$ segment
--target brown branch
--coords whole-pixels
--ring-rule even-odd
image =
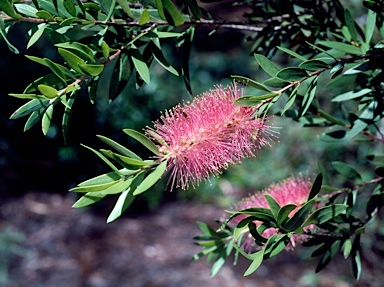
[[[208,20],[200,19],[202,20],[192,20],[184,21],[183,25],[200,27],[198,26],[215,26],[223,28],[240,30],[244,31],[259,32],[263,30],[266,25],[261,23],[263,22],[261,21],[256,22],[238,21]],[[166,21],[161,20],[155,21],[149,21],[143,25],[140,24],[139,21],[120,21],[118,20],[105,22],[105,21],[81,19],[80,20],[88,24],[112,26],[134,27],[136,26],[140,27],[147,26],[152,27],[153,25],[158,26],[170,25],[170,23]],[[50,20],[37,18],[27,17],[23,17],[19,19],[16,19],[4,14],[0,13],[0,18],[6,21],[27,22],[39,24],[44,23],[60,23],[56,19]],[[276,31],[282,28],[279,26],[275,26],[274,29]],[[264,21],[264,23],[268,23],[274,21],[270,18],[269,21]],[[280,17],[285,17],[284,15]]]

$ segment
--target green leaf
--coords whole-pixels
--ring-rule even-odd
[[[65,67],[50,60],[50,59],[45,58],[41,58],[25,55],[28,59],[47,67],[51,69],[58,78],[64,78],[63,74],[68,76],[74,79],[75,80],[76,79],[72,73]],[[35,81],[35,82],[41,80],[39,79],[43,79],[48,82],[46,83],[42,82],[42,84],[45,84],[53,86],[53,85],[57,84],[57,79],[51,75],[47,75],[43,77],[42,77]],[[65,78],[64,80],[63,80],[66,86]],[[34,85],[36,89],[37,89],[37,85]],[[61,72],[57,72],[58,69]]]
[[[184,22],[183,16],[182,15],[170,0],[156,0],[156,3],[158,10],[159,15],[163,20],[167,20],[171,25],[176,26],[182,25]]]
[[[289,67],[283,69],[276,74],[276,77],[289,82],[300,81],[305,79],[308,75],[306,71],[306,70],[296,67]]]
[[[251,216],[250,216],[243,219],[238,223],[234,229],[233,234],[234,239],[237,240],[238,240],[242,233],[245,228],[248,229],[248,224],[252,222],[255,218]]]
[[[128,16],[133,19],[134,18],[132,14],[131,10],[129,6],[128,1],[124,0],[117,0],[117,2]]]
[[[296,85],[294,89],[292,91],[283,110],[281,111],[281,115],[285,115],[284,114],[295,102],[297,94],[297,91],[300,85]]]
[[[308,199],[309,200],[313,199],[319,192],[321,189],[323,178],[323,176],[321,172],[320,174],[318,174],[312,186],[309,194]]]
[[[46,108],[49,106],[49,100],[44,100],[44,101],[37,99],[33,99],[17,109],[11,116],[10,119],[16,119],[30,114],[34,112],[43,108],[45,109]]]
[[[192,89],[190,79],[189,68],[190,50],[191,52],[192,43],[194,36],[195,28],[191,26],[186,31],[181,39],[180,43],[181,45],[181,69],[185,85],[189,93],[192,95]]]
[[[229,244],[218,254],[218,255],[211,269],[211,273],[210,275],[211,277],[215,276],[224,264],[226,259],[230,254],[233,248],[233,245]]]
[[[80,208],[88,206],[93,204],[99,201],[107,195],[103,194],[99,193],[101,192],[92,192],[86,194],[76,201],[72,206],[74,208]]]
[[[157,147],[156,146],[150,139],[143,134],[134,130],[130,129],[123,129],[123,133],[124,131],[125,133],[139,142],[143,145],[149,150],[156,155],[159,156],[160,154]]]
[[[75,17],[77,16],[76,12],[76,8],[73,2],[73,0],[64,0],[63,3],[63,4],[65,8],[71,15]]]
[[[242,106],[255,106],[259,104],[263,101],[267,99],[273,98],[281,95],[278,93],[269,93],[271,94],[267,94],[259,96],[244,96],[237,99],[235,101],[236,104]]]
[[[82,144],[81,145],[88,149],[92,151],[98,156],[109,166],[117,173],[120,174],[119,170],[116,167],[113,163],[106,158],[103,154],[98,151],[94,149],[89,147]]]
[[[8,95],[10,96],[22,99],[31,99],[46,100],[46,98],[40,95],[34,94],[15,94],[12,93]]]
[[[195,19],[199,20],[201,17],[201,13],[200,9],[196,0],[186,0],[186,2]]]
[[[167,163],[168,162],[164,161],[153,170],[141,183],[135,190],[133,193],[135,196],[144,192],[154,185],[163,175],[165,171],[167,166]]]
[[[277,46],[278,49],[298,59],[302,61],[306,61],[308,60],[304,57],[300,55],[295,52],[290,50],[283,47]],[[273,74],[272,76],[274,76]]]
[[[34,7],[30,5],[25,4],[21,4],[15,3],[14,6],[17,10],[20,13],[24,15],[29,17],[36,18],[36,13],[38,10]]]
[[[263,83],[264,85],[277,88],[281,88],[286,86],[291,83],[288,82],[283,80],[282,80],[278,78],[272,78],[265,80]]]
[[[41,109],[36,111],[35,111],[31,114],[26,123],[24,127],[24,132],[28,130],[33,126],[39,122],[42,119],[45,109]]]
[[[81,68],[80,69],[79,64],[85,64],[84,60],[83,60],[79,57],[73,53],[67,50],[60,48],[58,48],[58,51],[61,56],[67,63],[72,69],[79,73],[83,75],[85,75],[85,74]]]
[[[46,25],[44,24],[40,25],[39,24],[38,28],[34,34],[32,35],[27,44],[27,49],[28,49],[36,43],[40,38],[43,34],[46,27]]]
[[[294,231],[300,227],[306,220],[308,216],[312,210],[314,203],[314,199],[312,199],[307,202],[300,208],[297,211],[284,225],[283,228],[289,231]]]
[[[123,156],[119,154],[113,153],[112,151],[108,150],[100,149],[101,153],[109,157],[118,161],[120,161],[125,164],[131,168],[138,168],[153,165],[153,162],[149,162],[135,159],[131,158],[132,157]]]
[[[143,25],[147,23],[150,19],[150,15],[148,11],[146,10],[148,9],[144,9],[141,16],[139,21],[139,25]]]
[[[376,101],[372,101],[364,110],[356,121],[354,121],[352,128],[348,131],[347,132],[346,136],[346,140],[350,140],[351,139],[363,131],[368,125],[369,124],[373,122],[373,119],[375,115],[375,113],[373,112],[376,108],[378,104]]]
[[[41,84],[37,86],[39,90],[45,97],[52,99],[57,97],[58,96],[58,92],[57,89],[54,88],[46,85]]]
[[[0,39],[3,38],[7,45],[9,49],[9,50],[16,54],[19,54],[19,52],[17,48],[11,44],[7,37],[7,33],[6,32],[4,23],[4,19],[0,18]],[[1,1],[8,1],[6,0],[0,0]]]
[[[102,41],[101,46],[102,51],[104,59],[106,60],[110,59],[109,58],[110,49],[108,45],[105,41]]]
[[[367,17],[365,33],[365,42],[368,46],[370,43],[371,42],[375,27],[377,14],[371,10],[368,10]]]
[[[243,76],[232,75],[231,77],[238,81],[250,86],[256,89],[268,92],[272,92],[270,89],[261,83],[259,83],[253,80]]]
[[[67,138],[69,124],[73,111],[72,107],[73,107],[75,100],[76,99],[78,94],[77,91],[73,91],[69,97],[66,103],[65,109],[63,114],[62,123],[62,131],[65,144],[67,140]]]
[[[358,251],[356,251],[352,257],[352,268],[354,276],[356,280],[359,280],[361,275],[361,261],[360,252]]]
[[[290,235],[286,234],[282,234],[278,235],[275,235],[269,239],[265,245],[264,252],[264,259],[267,259],[277,255],[278,254],[285,249],[288,244],[290,240]]]
[[[295,204],[289,204],[282,206],[279,210],[276,217],[277,219],[278,226],[282,226],[287,220],[288,222],[289,217],[288,217],[291,212],[297,207]]]
[[[350,239],[348,237],[344,243],[343,250],[343,254],[345,259],[347,259],[349,256],[351,252],[352,248],[352,243]]]
[[[118,172],[120,173],[115,172],[115,171],[104,174],[87,180],[77,185],[80,186],[89,186],[101,184],[110,183],[121,179],[122,177],[123,179],[122,174],[127,175],[131,175],[137,173],[137,170],[133,171],[129,171],[132,173],[128,174],[127,171],[129,170],[123,169]]]
[[[103,71],[104,67],[104,65],[90,64],[81,64],[81,63],[78,65],[81,70],[86,74],[94,77],[98,75]]]
[[[0,10],[1,10],[6,14],[11,17],[15,19],[20,19],[23,17],[20,14],[16,13],[13,7],[13,6],[10,1],[6,0],[0,0]]]
[[[273,197],[268,194],[265,194],[264,196],[266,199],[269,207],[272,213],[276,220],[277,220],[277,216],[279,211],[281,208],[279,204]]]
[[[353,41],[356,42],[357,42],[357,33],[355,25],[356,25],[354,20],[349,10],[347,9],[346,8],[344,15],[345,21],[351,36]]]
[[[133,158],[133,159],[142,160],[140,157],[133,152],[123,146],[112,140],[106,137],[99,135],[97,135],[98,138],[113,148],[117,151],[126,156]]]
[[[302,108],[300,111],[299,115],[301,116],[305,115],[305,114],[309,108],[314,98],[316,93],[317,83],[317,77],[314,77],[314,78],[309,85],[308,89],[307,90],[304,95],[304,98],[302,104]]]
[[[123,192],[119,197],[113,209],[107,219],[107,223],[109,223],[115,220],[120,217],[133,201],[134,199],[134,197],[130,191],[129,187],[128,189]]]
[[[79,186],[69,189],[70,192],[91,193],[94,192],[99,192],[105,190],[110,187],[115,185],[120,182],[121,182],[120,179],[118,180],[114,180],[116,181],[106,183],[93,185]]]
[[[339,204],[332,204],[334,205],[330,205],[322,207],[314,211],[305,222],[302,226],[306,226],[310,224],[322,224],[326,222],[335,217],[346,210],[348,206],[349,205]]]
[[[275,77],[280,70],[279,68],[272,63],[269,59],[264,56],[260,54],[255,54],[255,57],[261,68],[267,73],[273,77]]]
[[[317,267],[316,268],[316,272],[318,272],[324,268],[333,258],[340,250],[342,246],[343,241],[341,240],[336,240],[326,251],[320,261]]]
[[[40,18],[41,19],[47,20],[50,21],[54,20],[54,18],[51,13],[47,12],[49,11],[42,10],[38,10],[40,11],[36,12],[36,16]]]
[[[92,50],[86,45],[76,42],[70,42],[72,43],[66,42],[68,43],[59,43],[55,44],[55,46],[61,48],[69,50],[72,50],[74,53],[85,61],[89,61],[93,64],[97,63],[96,62],[95,56]]]
[[[334,161],[333,163],[332,161],[332,166],[334,167],[336,171],[350,179],[357,179],[355,178],[361,179],[361,175],[353,168],[347,164],[343,162],[338,161]]]
[[[345,54],[362,55],[363,53],[361,49],[361,48],[349,44],[333,41],[319,41],[318,44],[326,47],[344,52]]]
[[[152,52],[155,59],[161,66],[173,74],[177,76],[179,76],[179,74],[174,67],[171,66],[165,58],[161,50],[156,45],[152,44],[151,47]]]
[[[333,98],[332,101],[333,102],[340,102],[358,98],[363,96],[373,91],[372,90],[372,89],[365,88],[357,91],[355,91],[353,90],[339,95]]]
[[[247,276],[251,274],[257,270],[261,264],[263,260],[264,253],[264,249],[261,250],[253,254],[254,256],[254,258],[251,264],[246,271],[245,270],[244,276]]]
[[[50,68],[53,73],[62,81],[64,85],[67,85],[66,76],[65,72],[66,68],[60,65],[55,63],[49,59],[45,58],[43,59],[47,67]],[[68,73],[70,73],[69,71],[68,69]]]
[[[299,67],[308,71],[317,71],[331,68],[332,67],[325,62],[320,60],[314,59],[303,62],[299,66]]]
[[[137,49],[130,49],[131,53],[131,58],[136,69],[141,78],[143,79],[145,83],[149,84],[150,80],[150,72],[148,67],[143,57]]]
[[[51,105],[49,105],[44,114],[42,118],[42,131],[44,135],[46,135],[49,129],[51,122],[53,113],[53,109],[54,107],[52,103]]]
[[[110,20],[113,15],[115,11],[116,1],[117,0],[110,0],[109,2],[105,1],[101,2],[101,4],[105,4],[105,6],[106,6],[108,2],[109,6],[108,7],[103,7],[108,9],[106,9],[107,14],[106,18],[103,20],[106,22]]]

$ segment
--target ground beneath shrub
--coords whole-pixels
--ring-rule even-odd
[[[195,221],[211,222],[222,214],[222,210],[212,205],[204,205],[196,203],[171,203],[163,206],[153,213],[132,218],[126,216],[110,224],[105,224],[105,218],[86,211],[71,208],[75,198],[70,195],[64,196],[55,194],[37,193],[29,193],[21,198],[11,199],[0,203],[0,233],[6,229],[22,233],[25,238],[21,244],[18,255],[11,254],[11,249],[3,254],[3,264],[7,258],[8,278],[2,286],[11,287],[21,286],[88,287],[128,286],[133,287],[156,287],[247,286],[275,287],[280,286],[381,286],[376,278],[368,273],[357,285],[352,279],[349,262],[338,260],[332,263],[318,276],[314,274],[316,261],[304,261],[300,258],[302,253],[294,252],[285,253],[277,258],[266,261],[255,273],[247,277],[242,276],[250,262],[242,257],[235,267],[228,261],[216,277],[210,278],[210,266],[203,260],[190,262],[192,255],[200,251],[199,247],[192,244],[192,238],[200,233]]]

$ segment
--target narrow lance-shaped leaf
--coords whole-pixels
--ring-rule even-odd
[[[47,108],[49,104],[49,100],[42,101],[42,100],[37,99],[33,99],[20,107],[11,115],[10,119],[16,119],[30,114],[35,111],[39,110],[43,108]]]
[[[276,74],[276,77],[289,82],[300,81],[305,79],[308,75],[307,73],[304,69],[296,67],[289,67],[283,69]]]
[[[269,59],[264,56],[260,54],[255,54],[255,57],[259,64],[262,69],[267,73],[273,77],[275,77],[280,70],[280,69],[273,64]]]
[[[146,148],[156,155],[160,155],[160,154],[157,147],[156,146],[150,139],[143,134],[134,130],[130,129],[123,129],[123,133],[124,132],[128,135],[136,140],[146,147]]]
[[[260,266],[263,260],[264,253],[264,249],[261,250],[253,254],[254,256],[252,263],[250,265],[246,271],[245,270],[244,276],[247,276],[251,274],[257,270]]]
[[[92,185],[82,186],[78,186],[70,189],[69,191],[72,192],[86,193],[99,192],[105,190],[110,187],[115,185],[121,181],[117,180],[116,181],[105,183]]]
[[[238,81],[250,86],[256,89],[268,92],[272,92],[270,89],[261,83],[255,81],[246,77],[242,76],[233,75],[231,77]]]
[[[46,24],[42,24],[38,26],[38,28],[33,35],[32,35],[27,44],[27,49],[28,49],[36,43],[40,38],[43,34],[46,27]]]
[[[19,54],[19,52],[17,48],[11,44],[12,43],[8,40],[6,31],[4,23],[4,19],[0,18],[0,35],[4,40],[6,43],[10,51],[11,51],[16,54]],[[10,3],[6,0],[0,0],[0,1]]]
[[[76,201],[72,206],[74,208],[80,208],[88,206],[93,204],[99,201],[105,197],[106,195],[99,192],[92,192],[86,194]]]
[[[137,49],[130,49],[132,61],[138,73],[143,80],[148,84],[150,83],[150,72],[148,67],[143,57]]]
[[[62,131],[65,144],[67,140],[68,129],[71,117],[73,113],[73,106],[77,97],[78,94],[77,91],[73,91],[70,95],[66,103],[65,109],[63,114],[62,123]]]
[[[305,222],[302,226],[306,226],[310,224],[322,224],[326,222],[335,217],[341,213],[345,211],[348,206],[343,204],[332,204],[334,205],[325,206],[314,211]]]
[[[229,244],[219,253],[219,254],[211,269],[211,273],[210,275],[211,277],[215,276],[224,264],[226,259],[230,254],[233,248],[233,245]]]
[[[109,160],[101,153],[98,151],[94,149],[89,147],[82,144],[81,145],[88,149],[92,151],[98,156],[109,166],[117,173],[120,174],[120,172],[114,164]]]
[[[52,120],[53,112],[54,105],[52,104],[50,105],[49,105],[44,114],[42,118],[42,131],[45,136],[47,134]]]
[[[281,207],[280,206],[278,202],[271,196],[267,194],[264,195],[264,196],[267,201],[267,202],[272,213],[276,220],[277,220],[277,215]]]
[[[311,199],[302,206],[293,216],[293,217],[284,224],[283,228],[289,231],[294,231],[300,227],[306,220],[312,209],[314,204],[314,199]]]
[[[332,163],[333,167],[340,173],[350,179],[354,179],[356,178],[361,179],[361,175],[353,168],[347,164],[343,162],[337,161],[333,162]]]
[[[133,201],[134,197],[131,192],[129,187],[128,189],[121,193],[115,205],[107,219],[107,223],[109,223],[115,220],[120,217]]]
[[[67,50],[60,48],[58,48],[58,51],[61,56],[67,63],[72,69],[79,73],[83,75],[85,75],[84,71],[79,67],[79,64],[85,64],[84,60],[83,60],[79,57],[73,53]]]
[[[39,109],[41,110],[34,111],[29,117],[24,127],[24,132],[28,130],[33,126],[39,122],[42,118],[45,111],[45,109]]]
[[[319,192],[321,189],[323,177],[322,173],[321,173],[319,174],[318,174],[311,188],[308,198],[308,200],[310,200],[316,196]]]
[[[262,101],[279,96],[281,95],[278,93],[269,93],[271,94],[267,94],[259,96],[244,96],[237,99],[236,99],[235,103],[238,105],[243,106],[254,106],[260,104]]]
[[[58,92],[57,89],[54,88],[46,85],[41,84],[37,86],[39,87],[38,88],[41,93],[48,98],[52,99],[57,97],[58,96]]]
[[[133,159],[142,160],[140,157],[125,147],[110,139],[106,137],[99,135],[97,135],[98,138],[113,148],[117,151],[126,156],[133,158]]]
[[[133,193],[135,196],[144,192],[154,185],[163,175],[165,171],[167,166],[167,163],[168,162],[164,161],[153,170],[141,183],[136,189]]]

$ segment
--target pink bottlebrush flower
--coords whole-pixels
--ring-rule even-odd
[[[171,172],[170,178],[171,188],[175,186],[184,189],[190,185],[194,186],[203,180],[208,179],[210,175],[218,175],[230,165],[240,163],[243,158],[255,156],[256,152],[263,146],[269,145],[270,133],[265,118],[258,118],[256,114],[257,109],[252,107],[241,107],[235,104],[235,100],[242,95],[243,90],[235,84],[225,88],[219,87],[197,97],[191,102],[177,106],[163,114],[160,119],[154,123],[154,128],[147,128],[146,133],[157,145],[162,159],[168,161],[167,171]]]
[[[242,201],[235,205],[235,210],[242,210],[242,209],[259,207],[266,208],[270,208],[264,195],[267,194],[271,196],[282,206],[289,204],[294,204],[298,206],[289,215],[291,218],[301,206],[307,201],[312,185],[310,179],[300,175],[298,178],[291,177],[276,184],[272,184],[266,189],[260,192],[256,192],[255,194],[243,199]],[[308,239],[308,235],[303,234],[303,235],[294,234],[286,248],[288,250],[293,249],[296,244],[300,244]],[[249,233],[244,239],[242,246],[246,251],[250,251],[256,245],[252,236]],[[280,232],[276,228],[267,228],[261,235],[264,237],[268,238],[275,234]],[[243,219],[247,217],[247,215],[239,215],[231,220],[230,225],[236,225]],[[309,231],[315,228],[315,225],[310,225],[305,228],[305,231]],[[252,222],[258,227],[262,222],[259,221]]]

